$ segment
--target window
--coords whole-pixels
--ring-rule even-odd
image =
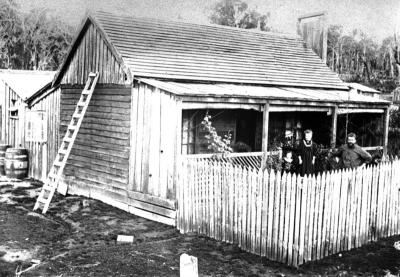
[[[39,142],[46,142],[47,140],[47,117],[45,112],[43,111],[26,111],[26,141]]]
[[[9,114],[11,119],[18,119],[18,107],[16,105],[17,100],[15,99],[11,99],[11,103],[9,109]]]

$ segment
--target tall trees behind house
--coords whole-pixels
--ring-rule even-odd
[[[65,23],[49,15],[48,11],[35,9],[26,14],[20,12],[19,8],[15,0],[0,0],[0,68],[21,69],[53,70],[57,69],[66,53],[72,40],[73,28]]]
[[[327,65],[333,70],[338,73],[341,78],[345,81],[352,82],[360,82],[374,87],[385,92],[390,92],[396,87],[396,78],[399,78],[399,71],[396,65],[394,56],[396,44],[394,37],[388,37],[383,40],[381,44],[378,44],[362,31],[356,29],[350,34],[344,34],[342,26],[338,25],[331,25],[328,29],[328,54]]]
[[[210,17],[210,21],[215,24],[235,27],[247,29],[254,29],[256,28],[263,31],[271,31],[270,27],[268,26],[268,22],[270,17],[269,13],[263,15],[254,10],[250,9],[246,3],[242,1],[238,0],[222,0],[214,5],[212,13]]]

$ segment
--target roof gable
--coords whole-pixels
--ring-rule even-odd
[[[110,43],[120,55],[122,59],[134,76],[148,77],[166,79],[205,82],[217,82],[254,84],[342,89],[348,89],[338,76],[327,67],[311,49],[307,48],[299,37],[256,31],[252,31],[216,25],[205,25],[149,19],[118,16],[103,12],[97,12],[92,17],[101,30],[105,33]]]
[[[124,64],[122,57],[110,42],[107,36],[90,15],[83,22],[69,50],[53,81],[53,86],[60,84],[85,84],[90,72],[100,72],[98,83],[125,84],[126,80],[131,83],[131,75],[129,70]]]

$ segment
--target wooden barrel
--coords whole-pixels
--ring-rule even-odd
[[[5,154],[7,149],[11,147],[10,145],[6,144],[0,144],[0,174],[1,176],[5,176]]]
[[[27,149],[21,148],[9,148],[6,150],[5,159],[5,169],[6,175],[8,178],[12,178],[21,179],[26,178],[28,174],[28,153]]]

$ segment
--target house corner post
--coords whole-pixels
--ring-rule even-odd
[[[383,154],[385,157],[388,153],[388,137],[389,129],[390,111],[390,107],[386,107],[384,113],[384,118],[383,125],[384,123],[383,130]]]
[[[269,102],[268,102],[264,104],[263,111],[263,119],[262,142],[262,152],[263,152],[261,168],[264,168],[266,163],[268,147],[268,139],[269,119],[269,112],[270,106]]]
[[[333,108],[332,106],[332,117],[331,124],[330,141],[330,147],[333,148],[336,146],[337,130],[337,120],[338,110],[338,106],[334,106]]]
[[[174,190],[173,193],[176,201],[178,196],[176,195],[178,191],[179,188],[176,187],[179,185],[178,171],[181,170],[181,165],[180,160],[181,162],[182,146],[182,99],[178,98],[176,100],[176,127],[175,136],[176,134],[175,141],[175,157],[174,164],[175,162],[174,169],[174,176],[173,180],[174,183],[173,188]]]

